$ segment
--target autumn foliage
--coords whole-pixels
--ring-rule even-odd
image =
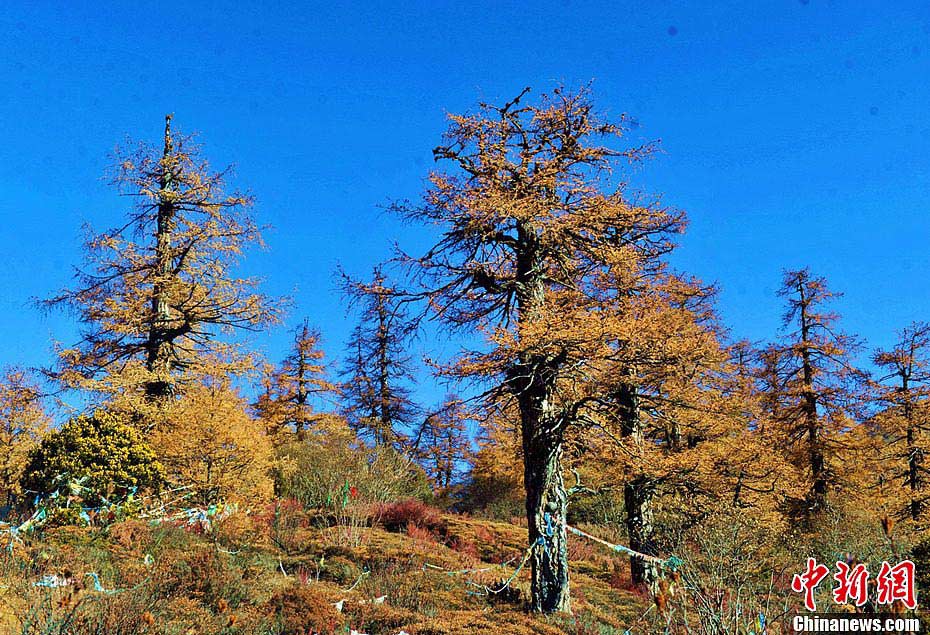
[[[598,109],[588,87],[534,95],[528,88],[503,104],[481,103],[465,114],[450,114],[420,198],[389,205],[405,221],[426,226],[431,244],[417,253],[400,241],[394,259],[373,265],[366,279],[336,272],[354,330],[337,362],[312,316],[296,322],[282,353],[267,355],[242,336],[286,322],[283,300],[265,294],[260,280],[238,272],[249,248],[263,245],[251,197],[230,186],[230,170],[212,170],[192,138],[178,134],[169,115],[160,143],[119,151],[111,177],[116,189],[133,202],[114,229],[85,231],[84,256],[73,282],[43,304],[69,310],[80,326],[78,341],[55,344],[55,359],[41,375],[10,367],[0,380],[0,627],[24,633],[381,633],[646,633],[756,632],[760,613],[775,625],[799,606],[789,576],[811,557],[867,563],[929,557],[930,326],[918,321],[899,331],[893,344],[874,351],[842,329],[840,293],[807,267],[785,271],[778,295],[784,305],[782,328],[765,342],[737,340],[716,311],[717,287],[672,266],[671,257],[687,226],[684,212],[633,185],[658,146],[632,140],[630,118]]]

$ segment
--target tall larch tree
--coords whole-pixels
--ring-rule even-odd
[[[411,333],[406,309],[380,267],[375,267],[370,282],[363,282],[344,277],[344,291],[351,305],[360,307],[359,323],[352,333],[342,374],[342,389],[346,417],[357,432],[379,445],[388,444],[401,445],[409,435],[416,432],[422,413],[411,397],[411,387],[414,382],[412,360],[406,349]]]
[[[278,367],[271,370],[263,380],[264,388],[254,407],[260,417],[273,431],[285,427],[294,430],[300,437],[325,416],[321,406],[331,406],[336,402],[337,385],[328,379],[324,352],[320,346],[321,334],[310,326],[307,319],[295,331],[291,352]]]
[[[763,361],[763,354],[744,340],[729,346],[724,389],[730,413],[739,419],[741,432],[739,447],[745,452],[731,452],[732,459],[725,471],[733,483],[731,503],[737,507],[755,506],[760,497],[767,500],[766,513],[783,521],[782,510],[786,501],[803,495],[803,487],[797,476],[797,472],[783,454],[771,451],[779,444],[779,430],[773,415],[779,410],[770,403],[772,393],[767,382],[762,379],[768,364]]]
[[[482,408],[473,412],[477,417],[478,430],[474,440],[475,449],[471,456],[467,487],[467,509],[480,510],[493,510],[495,515],[514,516],[524,505],[522,445],[520,435],[519,418],[512,400],[506,408]],[[500,514],[503,507],[506,511]]]
[[[899,332],[897,341],[891,349],[876,351],[872,360],[884,373],[877,384],[879,412],[873,418],[883,437],[881,462],[890,467],[890,486],[892,497],[901,500],[895,512],[916,522],[920,521],[925,513],[930,495],[927,485],[926,453],[930,448],[930,401],[930,324],[914,323]]]
[[[671,476],[660,466],[663,453],[681,442],[682,431],[679,418],[670,416],[673,403],[665,385],[674,375],[674,369],[695,353],[700,357],[710,342],[687,308],[680,315],[672,305],[673,296],[686,289],[686,294],[701,297],[702,291],[698,286],[678,285],[682,281],[668,277],[668,286],[661,290],[662,266],[653,261],[650,267],[640,267],[604,277],[599,283],[611,310],[600,313],[600,328],[605,345],[585,387],[586,405],[578,413],[591,429],[579,433],[574,454],[581,463],[592,461],[601,465],[602,478],[619,480],[623,490],[625,525],[631,548],[641,553],[657,555],[653,507],[660,488]],[[649,584],[657,578],[656,568],[638,557],[630,560],[632,581],[636,584]]]
[[[736,506],[759,506],[763,503],[756,494],[769,491],[781,474],[764,457],[764,447],[756,443],[742,399],[744,390],[736,366],[719,340],[719,329],[710,301],[713,295],[699,283],[670,273],[657,266],[640,270],[638,277],[619,280],[623,293],[614,293],[611,312],[605,312],[601,323],[607,345],[589,375],[584,406],[578,413],[587,425],[575,452],[581,462],[595,462],[601,475],[597,486],[611,486],[610,480],[622,483],[624,523],[632,550],[658,557],[661,538],[669,534],[656,525],[656,505],[661,501],[672,501],[678,526],[691,526],[700,522],[721,498]],[[630,561],[632,582],[652,586],[660,574],[654,562],[635,556]]]
[[[767,362],[763,372],[771,392],[767,400],[780,431],[783,447],[796,466],[805,472],[807,487],[803,513],[810,520],[826,507],[831,490],[839,486],[837,472],[843,453],[854,440],[854,435],[846,434],[856,423],[854,411],[861,399],[858,393],[864,375],[852,364],[850,354],[859,346],[854,338],[841,332],[837,326],[839,316],[825,307],[840,295],[832,292],[824,278],[815,276],[807,268],[785,272],[779,295],[785,299],[787,307],[783,319],[785,334],[780,341],[768,347],[764,357]]]
[[[524,481],[531,573],[532,609],[543,612],[571,610],[566,537],[567,492],[563,481],[563,444],[567,428],[577,423],[584,398],[574,398],[574,386],[583,381],[593,352],[602,349],[602,335],[592,314],[611,309],[611,297],[599,290],[602,276],[638,268],[644,258],[670,249],[671,236],[681,228],[681,216],[654,201],[636,202],[618,173],[620,169],[643,158],[650,147],[619,147],[618,141],[624,134],[625,119],[610,121],[595,113],[588,91],[555,91],[533,104],[523,104],[527,91],[502,106],[481,104],[475,114],[452,115],[443,144],[434,150],[434,156],[453,170],[433,172],[421,204],[397,204],[407,218],[434,226],[440,233],[438,242],[421,257],[403,256],[429,312],[447,328],[485,335],[487,346],[464,353],[444,371],[451,376],[484,380],[489,400],[513,400],[519,416],[524,462]]]
[[[78,271],[75,285],[46,301],[47,306],[68,308],[76,314],[83,330],[79,344],[61,350],[56,376],[67,386],[121,393],[142,392],[149,402],[165,399],[174,392],[180,376],[196,376],[201,365],[223,363],[233,372],[246,360],[218,335],[241,329],[256,330],[278,320],[277,304],[257,290],[257,279],[236,277],[232,272],[246,248],[262,244],[259,229],[251,215],[252,197],[223,191],[228,171],[213,172],[192,139],[172,132],[170,115],[166,117],[163,145],[156,147],[143,144],[133,151],[118,150],[113,182],[120,193],[136,201],[119,227],[97,234],[90,232],[85,242],[85,262]]]
[[[25,371],[13,368],[6,370],[0,382],[0,508],[16,505],[22,492],[19,484],[31,452],[39,443],[43,435],[50,428],[51,419],[46,413],[41,402],[41,392],[38,382]]]

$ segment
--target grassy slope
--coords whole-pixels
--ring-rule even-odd
[[[571,545],[574,618],[537,618],[524,612],[528,573],[524,570],[506,592],[487,595],[481,585],[497,588],[511,575],[525,548],[526,530],[511,524],[446,515],[423,526],[412,525],[392,531],[370,526],[348,531],[343,527],[315,528],[320,520],[294,511],[251,515],[237,514],[203,535],[180,528],[134,521],[119,523],[105,530],[68,527],[50,529],[0,560],[0,633],[59,633],[64,623],[75,633],[157,633],[200,634],[341,632],[351,628],[376,635],[404,630],[412,635],[485,633],[516,634],[576,634],[623,633],[648,606],[646,599],[621,587],[629,578],[623,558],[574,538]],[[53,591],[33,586],[44,574],[71,577],[75,583]],[[95,592],[89,572],[97,573],[104,588],[118,593]],[[341,602],[341,613],[332,605]]]

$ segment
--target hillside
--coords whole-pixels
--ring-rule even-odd
[[[18,635],[232,635],[514,633],[597,635],[757,635],[783,628],[797,609],[916,615],[917,589],[930,583],[930,326],[919,308],[867,340],[846,329],[839,291],[814,259],[793,253],[775,289],[757,262],[760,285],[781,304],[748,340],[719,305],[719,287],[676,257],[688,215],[640,180],[638,168],[662,152],[611,104],[600,105],[592,84],[529,88],[449,114],[422,180],[386,192],[389,216],[414,231],[388,232],[358,216],[350,240],[328,252],[312,249],[300,232],[325,234],[330,218],[290,217],[278,229],[303,244],[298,256],[276,262],[277,285],[265,280],[251,255],[266,245],[256,198],[167,113],[157,142],[125,143],[114,151],[109,179],[126,206],[91,218],[77,252],[59,257],[75,264],[70,282],[49,280],[41,307],[70,318],[45,360],[0,366],[0,626]],[[331,270],[338,301],[317,286],[296,307],[282,292],[321,269]],[[392,247],[386,260],[355,239],[368,233]],[[282,195],[294,179],[270,189]]]
[[[511,577],[525,550],[526,529],[513,524],[446,514],[417,503],[400,503],[385,509],[375,526],[330,525],[323,516],[301,511],[298,505],[279,502],[256,512],[234,511],[215,521],[195,514],[168,522],[128,520],[101,527],[60,526],[14,544],[0,561],[0,622],[4,634],[92,633],[265,634],[349,633],[435,635],[491,632],[521,634],[594,634],[625,633],[651,604],[647,598],[628,589],[629,573],[623,558],[579,538],[570,542],[574,617],[537,617],[526,612],[527,572],[522,570],[507,588],[493,594]],[[644,623],[632,633],[650,632]]]

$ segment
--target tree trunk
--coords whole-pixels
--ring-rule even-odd
[[[155,258],[151,305],[153,316],[146,342],[147,355],[146,368],[152,377],[145,385],[146,396],[153,399],[160,399],[169,396],[172,390],[171,373],[172,358],[171,344],[168,338],[171,317],[168,294],[169,280],[172,275],[173,262],[171,244],[175,210],[173,201],[163,193],[172,189],[171,168],[168,160],[174,151],[170,128],[171,115],[166,117],[163,175],[160,185],[163,192],[158,206],[155,233]]]
[[[563,354],[539,354],[522,351],[510,370],[507,382],[519,405],[524,461],[524,479],[532,580],[532,609],[537,612],[571,612],[566,529],[567,511],[567,495],[562,476],[562,446],[565,423],[557,414],[553,396],[560,367],[564,362]],[[531,225],[521,222],[517,225],[519,241],[516,266],[518,317],[519,325],[531,324],[540,319],[545,303],[545,281],[538,236]]]
[[[913,425],[909,425],[907,430],[908,476],[908,483],[911,495],[909,510],[912,520],[918,521],[920,517],[921,505],[919,498],[920,480],[920,465],[922,461],[922,450],[916,446],[916,431]]]
[[[307,415],[307,404],[309,396],[307,385],[308,381],[307,354],[305,350],[310,334],[308,322],[306,318],[296,341],[296,375],[297,391],[295,397],[295,429],[298,440],[303,440],[305,436],[305,428],[310,427]]]
[[[625,522],[631,549],[651,555],[657,555],[654,538],[653,507],[653,487],[651,481],[645,475],[641,474],[628,480],[624,486]],[[622,383],[618,388],[615,395],[622,437],[639,444],[643,442],[643,429],[636,386],[630,383]],[[635,585],[645,585],[651,587],[658,578],[658,572],[654,564],[644,561],[640,558],[630,557],[631,582]]]
[[[902,379],[901,391],[904,402],[904,418],[907,423],[906,436],[907,450],[907,480],[910,492],[909,512],[912,520],[918,521],[920,517],[921,505],[919,494],[921,483],[920,468],[923,458],[922,450],[917,445],[917,430],[914,420],[908,377],[906,374]]]
[[[390,346],[387,320],[388,318],[384,298],[380,293],[377,297],[377,306],[378,328],[377,334],[379,405],[379,429],[375,431],[376,441],[379,445],[387,443],[393,439],[393,424],[389,361],[390,357],[389,345]]]
[[[533,399],[521,394],[521,403],[529,406],[521,412],[524,458],[524,479],[529,540],[533,550],[530,560],[532,576],[532,609],[538,612],[570,612],[570,601],[566,529],[567,497],[562,476],[562,434],[560,430],[554,431],[548,398]]]
[[[824,509],[826,504],[829,475],[826,468],[820,419],[818,413],[817,395],[814,388],[814,368],[809,347],[810,327],[807,310],[810,301],[806,296],[803,285],[799,285],[800,309],[800,323],[803,391],[802,398],[802,410],[807,430],[809,460],[812,478],[812,483],[808,498],[809,513],[816,513]]]
[[[807,424],[809,451],[809,458],[812,476],[812,484],[809,497],[810,508],[814,513],[822,509],[826,506],[827,484],[827,478],[825,462],[820,435],[820,431],[818,419],[816,412],[816,399],[810,392],[805,398],[805,403],[804,407]]]
[[[626,526],[629,538],[630,548],[638,552],[650,555],[657,555],[654,539],[653,494],[653,489],[647,478],[639,477],[625,484],[624,491],[624,498],[626,514]],[[636,557],[630,557],[631,581],[636,585],[645,585],[651,588],[658,579],[658,572],[655,564]]]

